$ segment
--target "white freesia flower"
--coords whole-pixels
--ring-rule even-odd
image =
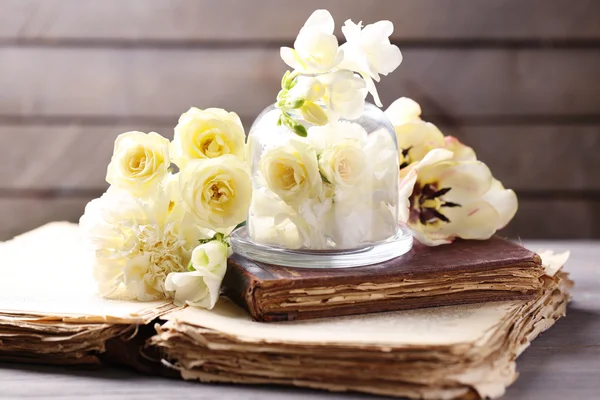
[[[310,123],[320,126],[327,124],[329,120],[327,113],[319,104],[311,102],[305,102],[301,108],[299,109],[303,119]]]
[[[179,206],[171,202],[168,194],[158,190],[151,199],[144,201],[121,189],[112,186],[103,196],[90,202],[86,207],[85,212],[80,221],[83,239],[94,252],[94,262],[93,273],[101,296],[109,297],[117,293],[120,297],[148,301],[167,297],[164,285],[168,273],[184,271],[189,261],[194,245],[203,234],[185,213],[179,211]]]
[[[302,100],[310,102],[315,102],[321,99],[325,93],[325,87],[317,78],[309,76],[298,76],[296,79],[296,84],[289,91],[287,95],[288,101],[293,102],[297,100]]]
[[[465,239],[487,239],[509,222],[516,212],[518,207],[516,195],[512,190],[505,189],[500,182],[494,179],[488,167],[480,161],[454,161],[452,151],[444,149],[433,149],[422,160],[409,166],[403,173],[405,179],[413,180],[416,171],[416,181],[411,196],[408,223],[419,242],[428,245],[438,245],[452,242],[457,237]]]
[[[236,113],[217,108],[211,108],[203,110],[193,107],[185,113],[180,116],[178,124],[175,128],[174,139],[171,145],[172,159],[181,170],[190,160],[214,158],[229,154],[233,155],[243,160],[245,155],[244,145],[245,141],[244,130],[240,119]]]
[[[109,184],[128,191],[137,196],[149,196],[158,188],[168,173],[169,161],[169,141],[158,134],[153,132],[148,134],[141,132],[127,132],[118,136],[114,144],[114,149],[111,161],[108,166],[106,179]]]
[[[191,259],[192,266],[194,270],[187,272],[175,272],[168,275],[166,281],[165,286],[166,290],[173,293],[175,304],[181,306],[186,304],[188,305],[212,309],[216,303],[219,297],[221,284],[227,268],[227,259],[231,254],[231,248],[225,243],[219,240],[214,240],[197,246],[193,251]]]
[[[338,67],[341,69],[348,69],[360,73],[366,81],[366,86],[368,90],[372,95],[376,104],[381,108],[382,105],[375,86],[374,81],[380,82],[380,74],[385,76],[393,71],[399,66],[402,61],[402,55],[398,47],[391,44],[389,38],[393,31],[393,24],[389,21],[381,21],[368,25],[362,29],[362,22],[357,24],[348,19],[342,28],[342,32],[346,38],[347,42],[340,47],[344,54],[343,60]]]
[[[251,201],[252,187],[251,181],[245,165],[240,159],[232,155],[225,155],[217,158],[189,161],[179,174],[179,188],[183,205],[199,226],[217,231],[221,231],[235,226],[244,220]]]
[[[315,198],[322,194],[322,181],[319,171],[317,155],[313,146],[299,139],[292,138],[284,144],[275,146],[266,150],[259,163],[259,169],[266,182],[268,188],[288,204],[299,204],[310,198]]]
[[[334,33],[334,21],[330,13],[326,10],[316,10],[308,19],[299,33],[294,43],[294,48],[282,47],[280,51],[281,57],[285,63],[296,70],[300,71],[307,74],[328,72],[339,64],[343,57],[343,53],[338,46],[338,41]]]
[[[337,71],[317,76],[318,81],[322,83],[324,90],[323,100],[328,110],[332,115],[330,119],[335,121],[340,117],[351,120],[359,118],[364,111],[367,92],[365,80],[348,70],[339,70]]]

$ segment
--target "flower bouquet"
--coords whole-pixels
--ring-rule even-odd
[[[194,107],[180,116],[172,142],[156,133],[128,132],[118,136],[107,172],[108,192],[89,203],[80,222],[85,239],[94,252],[94,274],[101,296],[117,296],[144,301],[172,297],[176,303],[210,308],[215,305],[232,250],[252,259],[288,266],[331,267],[373,264],[404,254],[411,248],[413,236],[424,245],[433,246],[450,243],[455,239],[487,239],[510,221],[517,209],[516,193],[503,187],[471,149],[452,137],[445,137],[436,126],[421,119],[420,105],[407,98],[399,98],[383,113],[375,83],[401,65],[402,56],[398,47],[389,42],[394,27],[389,20],[366,25],[348,20],[341,29],[347,41],[340,46],[334,32],[334,20],[327,10],[317,10],[307,19],[292,48],[281,47],[281,59],[294,70],[285,72],[276,101],[257,117],[247,139],[241,122],[236,113],[214,108],[200,109]],[[369,92],[377,106],[365,102]]]

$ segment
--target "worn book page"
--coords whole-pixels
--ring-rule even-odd
[[[33,320],[42,318],[76,322],[145,323],[167,312],[176,308],[169,300],[150,302],[145,302],[110,300],[97,296],[92,275],[92,255],[86,251],[79,234],[78,224],[56,221],[0,244],[0,313],[9,316],[30,316]]]
[[[284,322],[266,324],[252,321],[248,313],[237,306],[227,299],[222,298],[213,310],[189,308],[166,315],[166,319],[191,325],[200,326],[233,336],[239,341],[256,342],[271,341],[301,344],[369,345],[392,347],[449,345],[474,342],[483,337],[518,306],[520,302],[506,302],[488,303],[371,314],[313,320]]]

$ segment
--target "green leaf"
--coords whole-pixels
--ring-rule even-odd
[[[299,124],[294,125],[293,131],[299,136],[303,137],[307,137],[307,131],[305,127],[301,124],[297,123]]]
[[[319,172],[323,182],[330,184],[331,184],[331,183],[320,170]]]
[[[234,230],[247,225],[247,221],[243,221],[241,222],[235,226]]]

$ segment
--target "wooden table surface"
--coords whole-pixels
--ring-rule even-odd
[[[519,380],[508,389],[504,399],[536,400],[573,399],[600,399],[600,241],[580,241],[542,242],[530,241],[525,244],[533,250],[551,249],[559,251],[570,249],[573,254],[566,268],[576,284],[566,318],[559,320],[556,325],[536,339],[518,360]],[[258,399],[262,400],[281,399],[321,399],[325,400],[342,399],[379,398],[357,394],[342,394],[292,388],[218,385],[212,385],[144,376],[125,369],[111,368],[89,371],[52,367],[10,364],[0,364],[0,399],[26,398],[81,399],[158,399],[162,398],[208,400]]]

